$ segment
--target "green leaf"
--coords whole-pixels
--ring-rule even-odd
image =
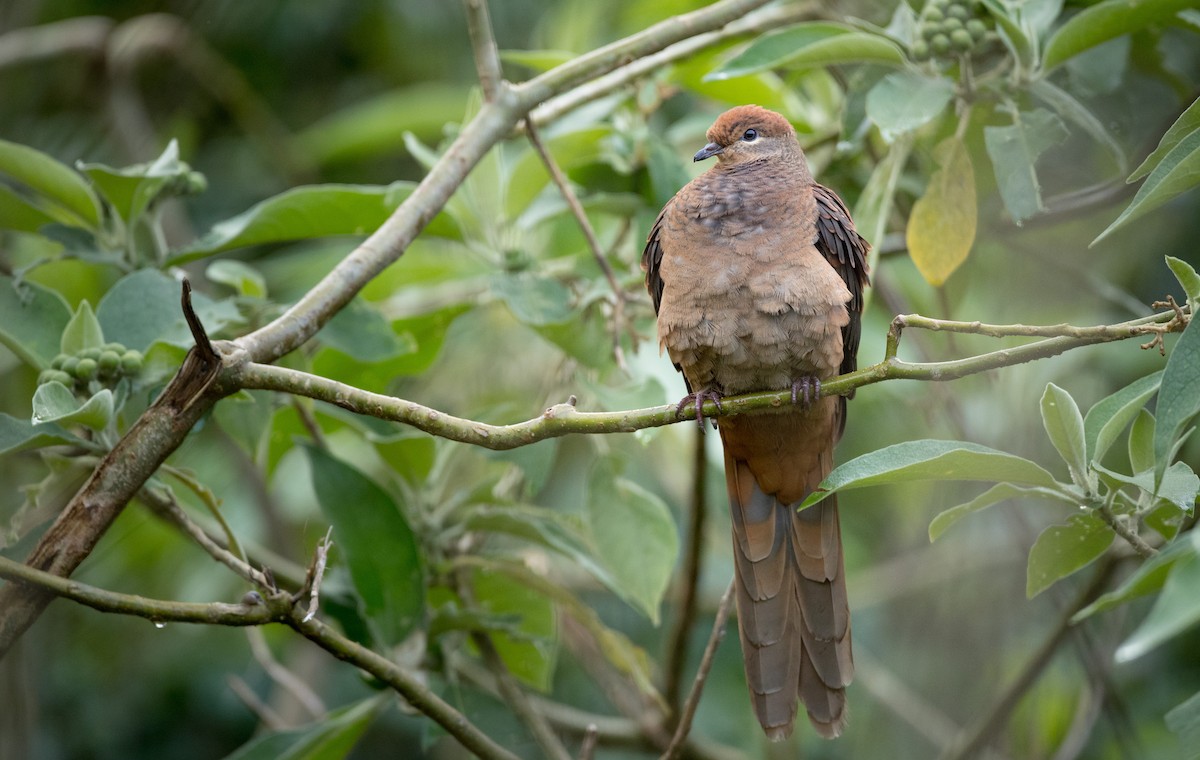
[[[834,492],[882,484],[932,480],[992,481],[1057,489],[1058,484],[1050,473],[1032,461],[974,443],[931,439],[925,439],[896,444],[865,454],[837,467],[822,481],[817,490],[801,504],[800,509],[808,508]]]
[[[61,353],[72,355],[88,348],[101,348],[105,342],[105,337],[100,324],[89,302],[84,299],[61,333],[60,348]]]
[[[966,259],[974,243],[978,212],[975,190],[974,172],[969,153],[961,140],[951,136],[938,145],[934,153],[940,167],[932,176],[923,196],[914,204],[906,230],[906,240],[911,258],[924,279],[935,287],[943,285],[948,278]]]
[[[1137,658],[1174,636],[1190,628],[1200,621],[1200,594],[1195,593],[1200,584],[1200,556],[1193,550],[1174,564],[1160,594],[1147,616],[1133,633],[1116,649],[1115,658],[1118,662],[1127,662]]]
[[[1096,471],[1110,481],[1135,486],[1146,494],[1171,503],[1184,512],[1190,513],[1194,505],[1196,495],[1200,488],[1200,479],[1185,462],[1176,462],[1163,473],[1161,481],[1156,484],[1154,470],[1148,469],[1132,476],[1110,470],[1099,465],[1094,465]]]
[[[1193,314],[1197,311],[1196,305],[1200,303],[1200,276],[1190,264],[1180,259],[1168,255],[1166,259],[1168,266],[1179,282],[1193,308]]]
[[[72,445],[87,446],[86,442],[54,423],[33,424],[29,421],[19,419],[7,414],[0,413],[0,455],[57,445]]]
[[[1127,182],[1133,182],[1151,173],[1183,138],[1200,129],[1200,98],[1196,99],[1176,120],[1162,137],[1157,147],[1133,172],[1127,179]]]
[[[1084,486],[1087,480],[1087,464],[1083,418],[1075,401],[1068,392],[1050,382],[1046,388],[1040,402],[1042,419],[1046,431],[1052,443],[1069,468],[1073,480],[1077,485]]]
[[[538,73],[542,73],[565,63],[577,57],[576,53],[563,50],[501,50],[500,57],[503,62],[525,67]]]
[[[0,184],[0,229],[8,229],[23,232],[36,232],[46,226],[61,221],[19,195],[7,185]]]
[[[1185,136],[1168,152],[1151,172],[1129,205],[1122,212],[1090,245],[1095,244],[1113,232],[1145,214],[1159,207],[1200,183],[1200,128]]]
[[[550,599],[535,590],[504,574],[487,572],[477,568],[473,574],[472,585],[476,600],[485,612],[498,616],[514,616],[517,625],[491,631],[489,635],[499,655],[510,672],[525,683],[542,692],[550,691],[558,650],[558,629],[555,609]]]
[[[1180,745],[1185,749],[1180,760],[1197,760],[1200,756],[1200,691],[1189,699],[1167,712],[1165,716],[1165,722],[1169,730],[1178,736]]]
[[[612,133],[612,127],[594,125],[544,139],[545,146],[564,173],[580,167],[595,163],[603,157],[606,142]],[[551,179],[537,151],[531,148],[522,152],[515,163],[507,180],[505,210],[509,219],[516,219],[530,204]],[[489,219],[484,222],[491,224],[496,221]]]
[[[24,362],[39,369],[47,368],[60,351],[61,337],[72,317],[71,311],[65,300],[56,292],[28,280],[18,283],[10,276],[0,274],[0,342],[7,347]]]
[[[398,182],[388,186],[327,184],[297,187],[257,203],[245,212],[216,224],[195,242],[173,253],[169,263],[177,264],[231,250],[250,246],[332,236],[365,236],[374,232],[390,215],[412,188],[412,184]]]
[[[1116,163],[1118,172],[1124,172],[1128,165],[1128,159],[1121,144],[1109,131],[1098,117],[1074,96],[1045,78],[1034,82],[1030,86],[1030,91],[1048,105],[1063,119],[1074,124],[1082,129],[1098,143],[1106,148]]]
[[[1128,454],[1132,472],[1141,472],[1151,470],[1154,466],[1154,453],[1153,444],[1155,425],[1155,418],[1146,408],[1140,408],[1130,430],[1128,441]]]
[[[173,138],[159,157],[152,162],[137,164],[118,169],[97,163],[78,163],[78,169],[85,174],[123,220],[130,223],[141,217],[155,204],[165,198],[200,192],[205,188],[205,178],[179,159],[178,143]]]
[[[934,517],[929,526],[929,537],[931,542],[936,540],[948,529],[964,517],[1000,502],[1015,498],[1031,497],[1035,496],[1051,500],[1075,504],[1075,500],[1069,499],[1062,494],[1045,488],[1017,486],[1006,482],[997,484],[970,501],[945,510]]]
[[[988,126],[984,128],[985,144],[1003,201],[1014,222],[1018,225],[1044,209],[1035,164],[1041,154],[1066,139],[1069,132],[1059,117],[1043,109],[1017,113],[1011,126]]]
[[[742,52],[707,76],[706,79],[726,79],[783,67],[793,68],[825,66],[850,63],[878,63],[902,66],[906,59],[899,47],[885,36],[862,31],[846,25],[820,22],[807,22],[759,37]]]
[[[659,619],[659,606],[673,571],[679,547],[676,527],[669,510],[662,500],[628,480],[614,475],[609,467],[599,465],[590,477],[587,501],[587,518],[598,556],[616,581],[622,597],[644,613],[656,626]]]
[[[39,385],[34,395],[32,404],[33,408],[32,424],[36,426],[46,423],[80,424],[96,430],[103,430],[111,420],[114,412],[114,399],[112,391],[106,388],[99,391],[83,403],[65,386],[58,382],[50,382]]]
[[[519,537],[550,549],[578,564],[614,593],[621,595],[623,591],[617,580],[596,558],[594,550],[588,546],[578,527],[563,516],[542,508],[515,506],[478,505],[471,508],[463,517],[462,524],[465,530],[498,533]]]
[[[571,290],[557,280],[547,277],[527,273],[505,274],[496,275],[492,280],[491,288],[494,295],[503,301],[516,318],[522,323],[537,326],[565,322],[573,315]]]
[[[343,551],[356,589],[362,602],[362,611],[372,624],[374,633],[384,644],[393,645],[402,641],[423,619],[425,592],[421,554],[415,535],[392,497],[365,474],[318,448],[306,444],[305,449],[309,459],[313,487],[323,513],[333,526],[332,541]]]
[[[878,249],[885,236],[897,185],[912,149],[912,140],[906,137],[900,137],[890,145],[887,155],[876,165],[861,194],[852,215],[861,234]]]
[[[205,277],[212,282],[226,285],[242,296],[254,298],[265,298],[267,294],[265,279],[261,273],[244,262],[233,259],[223,259],[213,262],[205,269]]]
[[[402,339],[393,329],[389,321],[374,307],[360,298],[355,298],[335,315],[322,329],[318,335],[322,343],[337,349],[359,361],[371,363],[389,360],[416,350],[415,341]]]
[[[902,134],[910,132],[931,121],[941,114],[953,96],[953,83],[944,77],[932,78],[917,72],[906,70],[889,74],[873,86],[866,97],[866,114],[879,128],[885,140],[892,141]]]
[[[257,736],[232,753],[226,756],[225,760],[340,760],[348,756],[387,700],[382,696],[374,696],[330,712],[324,719],[305,727]]]
[[[380,156],[394,154],[403,144],[403,134],[412,132],[432,140],[440,138],[447,123],[460,120],[463,115],[463,105],[468,89],[459,84],[426,83],[392,90],[332,113],[299,133],[293,145],[296,152],[319,165],[363,159],[376,159]]]
[[[1071,620],[1072,624],[1076,624],[1093,615],[1114,608],[1134,599],[1158,592],[1162,587],[1175,563],[1182,558],[1193,557],[1197,551],[1193,539],[1189,537],[1170,544],[1156,555],[1142,563],[1115,589],[1102,595],[1074,615]]]
[[[56,208],[44,209],[61,222],[82,226],[95,230],[99,225],[99,202],[85,180],[75,171],[46,154],[24,145],[0,140],[0,174],[6,175],[54,203]]]
[[[996,31],[1013,53],[1015,58],[1026,68],[1032,67],[1035,47],[1028,33],[1009,10],[1010,4],[1003,0],[982,0],[983,5],[996,22]]]
[[[1033,598],[1057,581],[1085,567],[1104,553],[1115,538],[1115,534],[1101,519],[1090,513],[1072,515],[1067,524],[1050,526],[1036,540],[1029,554],[1027,572],[1027,598]]]
[[[1079,53],[1112,38],[1134,32],[1150,24],[1168,19],[1181,10],[1194,7],[1194,0],[1107,0],[1080,11],[1055,31],[1047,41],[1042,59],[1044,70],[1049,71]]]
[[[97,310],[97,317],[106,340],[122,343],[128,348],[146,352],[153,343],[160,341],[189,348],[194,342],[182,312],[181,301],[181,283],[166,273],[153,269],[142,269],[128,274],[112,286],[101,301]],[[191,297],[194,310],[210,337],[229,326],[239,324],[242,319],[236,304],[230,299],[216,301],[197,291],[193,291]]]
[[[1084,421],[1086,445],[1086,462],[1099,462],[1127,425],[1136,417],[1147,401],[1159,388],[1163,372],[1158,371],[1137,380],[1098,402],[1090,408]],[[1145,468],[1135,466],[1134,472]]]
[[[1154,445],[1157,479],[1166,470],[1173,447],[1192,420],[1200,411],[1200,329],[1197,325],[1197,320],[1192,319],[1169,356],[1163,375],[1155,412],[1156,422]]]

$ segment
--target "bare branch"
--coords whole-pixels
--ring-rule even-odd
[[[583,412],[568,404],[559,404],[545,410],[540,417],[508,425],[495,425],[464,419],[406,400],[365,391],[326,378],[287,368],[258,364],[240,366],[233,381],[243,388],[287,392],[325,401],[357,413],[408,424],[433,435],[494,450],[506,450],[573,433],[597,434],[622,433],[695,419],[689,405],[680,410],[676,404],[614,412]],[[1061,336],[957,360],[942,362],[910,363],[894,358],[902,325],[922,326],[942,321],[911,315],[896,318],[888,342],[889,358],[877,364],[821,383],[821,396],[841,395],[859,387],[892,379],[947,381],[986,371],[1053,356],[1078,347],[1140,336],[1175,317],[1169,312],[1119,324],[1085,328],[1065,326],[1052,329],[1071,331]],[[791,404],[791,390],[725,397],[719,408],[711,401],[703,403],[705,417],[720,417]],[[995,331],[999,326],[979,325],[982,331]],[[954,326],[974,323],[945,323]]]
[[[502,84],[501,64],[488,9],[487,0],[464,0],[468,27],[477,71],[485,101],[490,102],[494,101]]]
[[[327,709],[322,700],[309,685],[277,661],[271,652],[261,630],[257,628],[250,628],[246,632],[252,655],[269,678],[295,699],[312,720],[323,719],[327,713]]]
[[[721,600],[714,619],[713,627],[690,692],[683,706],[675,733],[670,744],[662,756],[662,760],[674,760],[679,754],[691,729],[691,725],[705,684],[713,663],[717,648],[724,635],[725,625],[732,610],[736,580],[730,583]]]

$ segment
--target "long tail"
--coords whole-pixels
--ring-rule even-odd
[[[793,730],[798,700],[803,702],[818,733],[825,738],[838,737],[847,722],[845,691],[853,676],[849,612],[844,574],[839,520],[835,496],[801,513],[794,509],[833,467],[832,451],[839,427],[839,399],[828,399],[831,403],[808,413],[722,419],[721,424],[733,528],[739,629],[747,679],[757,717],[771,740],[785,739]]]

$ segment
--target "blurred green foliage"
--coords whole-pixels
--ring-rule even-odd
[[[1200,15],[1184,1],[930,0],[923,5],[862,0],[715,46],[656,70],[542,127],[545,144],[573,183],[617,277],[626,321],[615,325],[614,293],[536,152],[518,135],[491,150],[410,249],[284,365],[489,423],[520,421],[574,395],[581,409],[621,410],[677,401],[685,389],[658,349],[638,267],[643,236],[661,205],[696,171],[689,160],[713,117],[727,106],[756,101],[791,118],[820,181],[838,190],[877,249],[859,366],[879,361],[893,313],[998,323],[1102,325],[1139,317],[1167,294],[1197,304]],[[178,308],[178,275],[190,277],[197,313],[213,337],[234,338],[277,317],[402,203],[480,103],[462,6],[412,2],[70,2],[0,5],[0,469],[0,552],[21,560],[95,464],[165,384],[192,340]],[[1121,341],[946,384],[893,381],[857,393],[831,487],[840,487],[860,678],[850,691],[855,721],[836,744],[796,736],[807,757],[935,756],[990,711],[1094,572],[1104,587],[990,741],[1003,757],[1173,757],[1197,725],[1195,466],[1200,328],[1165,338],[1168,358]],[[485,452],[298,399],[247,391],[222,401],[153,479],[214,533],[223,521],[251,556],[294,587],[330,524],[334,543],[320,614],[411,669],[498,741],[524,758],[539,750],[505,705],[481,688],[472,632],[488,631],[504,664],[530,690],[601,716],[656,709],[681,585],[678,559],[693,485],[692,426],[554,440],[507,452]],[[1,666],[3,702],[25,707],[0,714],[0,756],[51,758],[354,756],[460,757],[455,743],[362,677],[281,630],[264,630],[270,654],[316,692],[319,710],[274,679],[241,630],[154,625],[57,602]],[[163,599],[236,601],[247,589],[141,503],[130,505],[76,577],[93,585]],[[508,1],[490,7],[508,78],[516,81],[703,2]],[[749,709],[735,644],[724,643],[694,730],[713,752],[767,753]],[[719,451],[710,434],[699,610],[684,658],[690,675],[731,570]],[[996,349],[996,339],[908,330],[902,353],[915,361],[957,358]],[[1109,514],[1162,549],[1143,563],[1100,517]],[[644,757],[657,752],[603,746],[598,757]]]

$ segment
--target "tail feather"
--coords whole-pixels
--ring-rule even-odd
[[[798,421],[787,415],[753,418],[753,425],[722,420],[721,432],[725,443],[727,483],[731,506],[739,629],[748,684],[756,715],[770,739],[783,739],[792,732],[799,702],[803,702],[819,736],[834,738],[843,731],[847,717],[845,689],[853,677],[850,625],[836,499],[832,497],[801,513],[794,508],[832,468],[832,432],[822,450],[804,446],[814,432],[811,418]],[[782,441],[802,449],[791,461],[809,464],[800,484],[793,483],[786,493],[765,493],[753,466],[761,440]],[[782,452],[775,451],[770,454],[778,461]]]

